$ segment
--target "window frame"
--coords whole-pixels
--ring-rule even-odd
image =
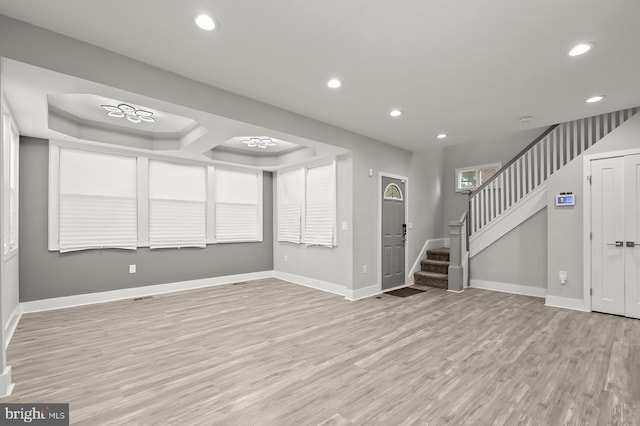
[[[482,172],[488,170],[495,169],[495,173],[498,173],[502,167],[502,162],[498,162],[494,163],[458,168],[455,169],[455,192],[460,193],[468,193],[473,191],[480,187],[484,183],[482,179]],[[476,177],[476,186],[471,187],[460,188],[460,177],[463,173],[471,171],[475,173]]]
[[[291,167],[279,170],[276,179],[278,181],[280,173],[290,172],[296,170],[302,170],[302,173],[304,181],[303,186],[300,233],[299,238],[299,242],[295,242],[287,240],[280,240],[280,225],[279,218],[281,197],[280,196],[280,184],[277,183],[275,190],[277,201],[277,216],[275,222],[278,229],[275,235],[277,243],[287,243],[299,245],[333,248],[338,246],[338,237],[337,233],[338,213],[337,193],[338,189],[337,161],[334,157],[329,160],[323,160],[317,161],[300,166]],[[333,203],[333,232],[332,245],[329,246],[308,241],[305,234],[307,218],[307,204],[308,182],[307,176],[309,169],[320,167],[332,165],[333,181],[332,201]]]
[[[147,211],[146,216],[148,229],[146,235],[146,242],[149,248],[154,249],[179,248],[187,247],[206,248],[207,243],[208,213],[207,209],[208,205],[207,199],[208,191],[208,178],[207,174],[208,170],[207,166],[196,164],[187,164],[183,162],[177,162],[164,159],[147,158],[147,173],[142,177],[146,180],[147,190],[147,196],[144,201],[147,205]],[[190,241],[185,240],[171,244],[161,241],[152,241],[151,230],[152,201],[161,201],[159,200],[177,202],[179,203],[183,202],[187,204],[192,203],[200,203],[204,204],[204,234],[202,240],[197,242]],[[162,198],[151,198],[151,177],[152,162],[165,164],[199,168],[203,169],[204,201],[190,200],[185,200]],[[140,217],[137,219],[140,221]]]
[[[5,262],[19,253],[19,140],[20,136],[19,129],[10,108],[4,97],[1,98],[1,124],[0,145],[1,152],[3,176],[1,177],[3,188],[3,199],[1,200],[3,217],[2,224],[2,257]],[[11,184],[12,180],[16,183],[12,193]],[[15,212],[13,216],[11,213],[11,207],[15,206]],[[12,244],[11,237],[13,233],[15,236],[15,240]],[[11,155],[13,150],[16,156]],[[4,139],[7,133],[8,138]],[[6,127],[8,122],[8,130]]]
[[[263,230],[264,226],[264,213],[263,171],[255,169],[229,166],[221,166],[202,161],[184,159],[163,155],[156,155],[151,153],[86,144],[56,140],[49,140],[48,213],[48,251],[60,251],[59,242],[59,216],[60,168],[59,157],[61,148],[66,148],[92,152],[133,157],[137,159],[137,195],[138,229],[137,248],[149,248],[149,161],[153,160],[179,164],[201,166],[205,167],[206,180],[205,221],[205,229],[206,245],[255,242],[264,242]],[[214,177],[216,168],[256,174],[258,181],[258,239],[245,239],[217,241],[215,237],[215,194]],[[166,248],[180,248],[176,246]]]
[[[207,168],[207,244],[223,244],[236,243],[259,242],[264,242],[263,230],[264,226],[263,205],[263,170],[251,170],[233,167],[223,167],[211,166]],[[215,174],[216,170],[222,170],[255,174],[257,179],[257,214],[258,216],[257,239],[240,239],[228,240],[230,239],[219,240],[216,235],[216,211]],[[208,221],[211,216],[212,220]]]

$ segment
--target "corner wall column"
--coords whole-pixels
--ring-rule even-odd
[[[450,264],[448,270],[448,290],[458,292],[463,290],[464,280],[463,282],[462,249],[462,234],[463,222],[457,221],[451,221],[449,224],[450,252]]]

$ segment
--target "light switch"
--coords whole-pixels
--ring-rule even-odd
[[[345,221],[344,220],[341,224],[341,229],[344,231],[348,230],[348,223]]]

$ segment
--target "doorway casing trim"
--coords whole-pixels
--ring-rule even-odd
[[[592,285],[591,274],[591,242],[590,238],[591,226],[591,185],[589,181],[591,174],[591,161],[603,159],[621,157],[640,154],[640,149],[630,149],[626,150],[615,151],[586,155],[583,158],[583,242],[583,305],[581,310],[588,312],[592,312],[592,302],[591,289]]]
[[[377,286],[380,292],[383,293],[382,284],[382,255],[381,251],[382,219],[382,203],[383,199],[382,192],[382,181],[383,177],[387,177],[404,181],[405,186],[404,191],[403,198],[405,205],[405,212],[404,223],[407,224],[407,231],[405,244],[404,267],[404,284],[396,288],[402,288],[411,284],[410,280],[408,280],[409,269],[407,251],[411,236],[408,219],[409,217],[409,205],[410,201],[409,192],[409,178],[407,177],[382,171],[378,171],[378,185],[377,208],[378,212],[377,217],[377,278],[378,282]]]

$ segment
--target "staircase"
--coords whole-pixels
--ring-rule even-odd
[[[465,259],[471,258],[513,229],[547,204],[546,180],[557,171],[573,160],[637,113],[640,107],[636,107],[554,125],[550,127],[497,172],[469,194],[467,214],[459,221],[449,222],[451,255],[450,261],[449,290],[462,291],[468,281],[468,266]]]
[[[427,250],[426,255],[426,259],[421,260],[421,271],[415,272],[414,275],[414,281],[415,285],[432,287],[444,289],[448,289],[448,270],[450,262],[450,249],[442,247],[444,248],[439,248]]]

